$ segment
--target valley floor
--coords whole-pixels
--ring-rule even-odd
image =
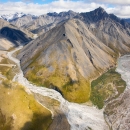
[[[90,129],[97,130],[95,129],[102,130],[107,127],[104,119],[103,110],[100,110],[95,107],[73,103],[71,103],[65,100],[60,93],[54,90],[45,88],[46,87],[39,87],[30,83],[26,78],[24,78],[22,70],[20,69],[20,65],[18,60],[16,58],[12,57],[12,55],[17,49],[9,53],[8,54],[9,59],[16,63],[20,70],[19,73],[17,73],[13,79],[13,80],[18,82],[24,86],[26,86],[26,91],[30,91],[34,93],[40,94],[40,95],[49,97],[56,100],[60,102],[60,109],[66,116],[69,123],[71,127],[71,130],[81,130]]]
[[[29,102],[31,101],[35,102],[35,109],[33,105],[30,109],[32,111],[29,118],[26,117],[23,123],[21,123],[21,126],[26,122],[29,122],[29,125],[23,126],[22,130],[29,130],[33,126],[32,130],[36,128],[35,123],[38,122],[40,123],[41,127],[39,127],[39,130],[48,128],[50,130],[79,130],[106,130],[108,129],[117,130],[118,128],[121,130],[126,130],[129,126],[129,122],[128,118],[129,114],[129,104],[127,103],[129,96],[129,72],[130,70],[125,62],[130,60],[128,60],[124,57],[125,61],[120,57],[117,70],[123,76],[122,78],[126,81],[127,78],[127,88],[124,93],[117,98],[105,103],[106,107],[103,109],[99,109],[95,107],[84,104],[71,103],[67,101],[63,98],[61,94],[54,90],[49,89],[31,84],[26,78],[24,78],[22,70],[21,70],[19,61],[11,55],[22,48],[18,48],[8,53],[9,61],[6,58],[6,62],[1,63],[0,67],[1,73],[0,77],[2,85],[1,88],[1,92],[7,93],[7,95],[14,94],[15,91],[22,93],[25,95],[23,98],[27,97]],[[109,92],[107,91],[110,95],[106,95],[104,99],[95,97],[97,99],[100,101],[94,100],[94,95],[92,100],[94,104],[100,107],[101,104],[96,103],[102,101],[109,99],[112,91],[112,94],[120,91],[110,89],[113,85],[118,85],[114,81],[109,81],[107,78],[108,75],[114,74],[112,79],[116,78],[116,81],[121,80],[119,75],[115,71],[111,71],[105,74],[102,78],[97,79],[94,84],[95,84],[99,87],[100,85],[99,93],[101,94],[97,96],[102,97],[102,93],[106,92],[107,86],[109,87]],[[1,106],[0,113],[0,117],[5,116],[5,120],[0,120],[0,128],[9,127],[13,130],[15,126],[17,130],[20,129],[20,126],[15,125],[15,120],[17,121],[19,113],[14,114],[14,109],[10,108],[10,116],[6,116],[7,112],[5,110],[3,115],[3,109]],[[31,116],[32,113],[37,110],[41,112],[39,114],[43,113],[43,117],[42,116],[38,117],[38,115],[35,117]],[[1,97],[0,104],[4,97],[9,97],[1,94],[0,99]],[[50,112],[47,110],[50,109],[53,116],[53,121],[52,121]],[[35,100],[35,99],[41,104],[46,108],[40,106]],[[22,106],[26,105],[26,101],[21,100],[23,101]],[[122,94],[124,87],[119,85],[117,86],[123,88],[121,92]],[[45,118],[44,122],[40,121],[44,117]],[[12,69],[15,70],[15,74],[12,73]],[[107,84],[104,86],[100,81]],[[7,105],[12,107],[16,106],[9,105],[7,101]],[[11,95],[11,102],[14,100]],[[108,127],[105,121],[106,120],[109,126],[109,129]],[[34,93],[34,97],[30,94],[30,93]],[[0,105],[6,107],[4,103]],[[120,84],[125,85],[123,81]],[[93,95],[95,90],[92,89]],[[11,64],[4,64],[8,62]],[[112,82],[113,84],[108,83],[108,82]],[[19,107],[18,110],[22,111]],[[105,114],[105,120],[104,119],[104,112]],[[10,74],[12,76],[6,76]],[[94,89],[95,85],[92,85]],[[19,104],[19,100],[16,102]],[[124,113],[120,113],[121,110]],[[42,128],[43,124],[45,127]],[[5,103],[6,101],[8,99],[5,99]],[[101,88],[101,84],[103,85]],[[17,108],[15,111],[17,112]],[[9,119],[13,118],[13,120]],[[31,119],[33,119],[32,121],[31,123]],[[31,100],[30,97],[31,96]]]

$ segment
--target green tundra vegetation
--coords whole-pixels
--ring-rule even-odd
[[[1,65],[0,68],[0,73],[10,80],[12,80],[15,75],[18,71],[18,68],[11,65],[15,65],[16,64],[7,58],[4,58],[0,63],[0,64],[4,64],[5,65]]]
[[[48,128],[52,121],[51,116],[51,112],[47,109],[42,106],[38,103],[37,103],[32,94],[28,94],[25,90],[24,87],[17,83],[11,81],[7,79],[2,80],[1,78],[0,93],[0,130],[40,130],[45,130]]]
[[[121,79],[121,75],[115,71],[114,67],[113,69],[108,70],[108,71],[96,79],[97,80],[92,81],[91,86],[91,94],[90,99],[94,105],[95,105],[100,109],[102,109],[105,104],[106,101],[106,103],[114,98],[114,99],[116,98],[124,91],[126,87],[126,82]]]
[[[35,63],[30,64],[28,68],[30,68],[25,75],[26,78],[30,81],[34,83],[39,86],[42,86],[50,88],[55,89],[61,93],[65,99],[66,99],[71,102],[73,102],[82,103],[88,101],[90,96],[90,83],[79,74],[77,74],[78,76],[78,81],[72,81],[70,77],[60,70],[59,68],[55,67],[53,68],[57,68],[54,71],[50,72],[49,69],[42,65],[37,65],[39,64],[35,62]]]
[[[12,82],[12,79],[17,71],[18,71],[18,68],[11,67],[9,64],[12,63],[8,59],[4,59],[1,63],[2,64],[6,64],[10,66],[3,65],[5,66],[0,65],[0,70],[1,73],[0,78],[0,130],[47,130],[47,129],[50,125],[52,122],[52,116],[50,111],[44,107],[42,106],[37,102],[32,94],[26,92],[25,88],[21,85],[16,82]]]

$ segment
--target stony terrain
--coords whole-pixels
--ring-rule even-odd
[[[130,38],[130,25],[126,22],[117,17],[113,14],[108,14],[103,8],[99,7],[99,8],[94,10],[94,11],[83,13],[82,13],[75,18],[81,19],[84,23],[86,23],[87,24],[89,28],[95,36],[107,46],[113,50],[117,53],[122,53],[126,54],[126,52],[129,52],[130,42],[129,44]]]
[[[42,105],[47,107],[48,109],[52,111],[54,115],[53,116],[53,121],[48,129],[49,130],[70,130],[70,124],[69,124],[67,119],[65,113],[62,113],[64,112],[60,110],[60,103],[56,100],[50,98],[46,96],[46,97],[39,94],[34,93],[35,97],[35,99],[39,101]]]
[[[107,128],[106,124],[104,120],[103,114],[103,110],[100,110],[95,107],[89,106],[86,104],[78,104],[69,102],[63,98],[61,94],[58,92],[54,90],[46,88],[41,86],[37,86],[37,85],[31,83],[25,78],[21,69],[19,60],[13,57],[12,58],[12,54],[21,48],[19,48],[14,50],[9,53],[8,54],[9,59],[10,59],[14,62],[15,62],[19,69],[19,71],[15,76],[13,79],[13,81],[19,82],[21,84],[25,86],[26,86],[26,92],[30,93],[30,91],[37,94],[41,94],[40,95],[45,97],[46,96],[52,99],[53,99],[57,100],[60,104],[60,108],[61,112],[63,112],[66,116],[68,121],[71,126],[71,130],[76,130],[95,129],[93,130],[98,129],[103,130]],[[54,122],[57,122],[57,119],[63,119],[67,124],[67,122],[65,119],[63,114],[62,113],[62,118],[57,117],[57,118],[54,119]],[[64,128],[64,126],[60,126],[59,124],[60,128]],[[58,125],[51,124],[57,127]],[[43,102],[45,100],[40,100],[41,103],[41,101]],[[59,114],[60,116],[61,117],[61,114]],[[51,108],[51,105],[50,106]]]
[[[36,39],[23,48],[18,57],[20,59],[22,68],[26,77],[31,81],[39,85],[45,86],[54,89],[58,91],[69,101],[82,102],[89,100],[90,94],[90,82],[112,67],[116,65],[117,58],[121,55],[128,53],[130,50],[130,38],[129,34],[130,30],[130,25],[124,21],[124,22],[114,15],[112,14],[108,14],[103,8],[99,7],[93,11],[86,13],[77,14],[73,19],[62,22],[52,29],[41,35]]]
[[[130,119],[129,121],[130,115],[130,99],[129,101],[130,95],[130,84],[129,80],[130,74],[130,66],[129,68],[130,60],[130,56],[128,55],[124,55],[126,56],[121,57],[118,62],[117,73],[118,71],[121,75],[124,81],[126,81],[127,85],[126,90],[117,98],[109,102],[105,108],[105,110],[104,115],[105,113],[105,118],[108,124],[110,129],[113,130],[129,130],[130,126]]]
[[[126,19],[123,19],[127,22],[130,23],[130,18]]]
[[[100,109],[101,109],[105,106],[111,101],[115,99],[121,95],[124,91],[126,87],[126,85],[125,81],[123,81],[120,74],[116,72],[114,68],[111,69],[96,79],[97,80],[92,81],[91,86],[91,94],[90,99],[94,105],[95,105]]]

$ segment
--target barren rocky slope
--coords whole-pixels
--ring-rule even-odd
[[[81,13],[81,14],[76,16],[76,18],[81,20],[87,25],[94,35],[98,38],[106,45],[110,48],[114,50],[114,51],[118,51],[118,50],[122,53],[126,53],[126,49],[128,52],[130,45],[129,43],[130,39],[130,25],[128,23],[121,19],[117,17],[113,14],[108,14],[103,8],[99,7],[93,11],[85,13]]]
[[[22,26],[31,22],[37,18],[38,17],[30,14],[26,15],[23,15],[22,17],[10,20],[9,22],[14,25],[18,27],[22,27]]]
[[[66,22],[56,27],[44,34],[39,37],[35,40],[26,45],[18,56],[21,61],[21,65],[26,77],[33,82],[48,87],[55,89],[62,93],[64,97],[71,101],[80,102],[84,102],[88,100],[90,95],[90,84],[89,84],[91,80],[97,77],[109,68],[109,67],[114,65],[118,56],[115,52],[104,44],[91,33],[88,28],[84,23],[79,20],[74,19]]]
[[[38,84],[51,88],[55,89],[61,93],[64,97],[70,101],[80,102],[84,102],[89,100],[90,94],[90,82],[99,76],[108,69],[116,64],[116,61],[119,55],[128,53],[130,50],[130,45],[129,26],[127,23],[123,24],[120,19],[115,16],[111,14],[111,15],[107,14],[105,10],[100,7],[95,10],[88,13],[84,13],[77,15],[75,19],[68,20],[59,24],[54,28],[38,37],[37,39],[31,42],[26,46],[24,48],[20,53],[18,57],[21,61],[21,65],[25,75],[29,80]],[[128,26],[127,30],[125,28]]]
[[[70,10],[71,11],[66,12],[62,12],[58,14],[59,13],[53,12],[55,13],[48,13],[44,15],[42,15],[33,20],[29,21],[22,26],[21,27],[21,28],[26,29],[34,33],[39,35],[51,29],[61,22],[62,22],[68,19],[72,18],[78,14],[74,12]],[[17,23],[13,23],[13,24],[17,25]],[[21,19],[23,19],[22,17]]]
[[[8,39],[2,35],[0,35],[0,50],[5,51],[5,50],[9,50],[11,48],[15,46],[15,44],[14,44]]]
[[[67,21],[65,13],[56,14],[58,13],[49,13],[48,16],[59,17],[65,17],[66,20],[61,22],[57,24],[50,24],[54,29],[48,28],[48,24],[45,25],[49,30],[32,41],[21,50],[18,56],[20,60],[22,69],[26,78],[37,85],[54,89],[60,93],[53,93],[49,92],[50,91],[54,91],[49,89],[47,94],[44,90],[44,88],[29,84],[30,90],[34,90],[36,100],[37,100],[43,105],[53,111],[54,119],[49,128],[51,130],[56,129],[58,130],[65,129],[69,130],[71,124],[71,129],[107,129],[103,116],[103,110],[99,110],[91,106],[82,105],[66,102],[62,103],[62,109],[59,111],[59,102],[43,96],[55,97],[55,98],[61,100],[56,94],[62,96],[69,101],[82,103],[91,100],[94,105],[98,106],[99,109],[103,108],[105,104],[105,110],[104,112],[106,121],[111,129],[116,130],[125,130],[129,129],[129,83],[126,90],[126,85],[119,74],[113,68],[116,64],[118,57],[130,52],[130,29],[129,24],[123,21],[112,14],[107,14],[105,10],[101,8],[95,10],[88,13],[82,13],[74,18]],[[1,81],[3,85],[2,88],[3,89],[2,93],[8,91],[6,97],[11,96],[15,99],[15,93],[23,93],[26,98],[24,102],[30,100],[30,97],[21,89],[22,87],[11,82],[6,82],[2,79]],[[123,68],[124,77],[129,81],[129,66],[129,61],[126,65],[127,55],[126,59],[120,64]],[[4,75],[8,77],[12,76],[10,69],[4,69],[11,66],[2,67],[1,70],[0,80]],[[48,120],[47,122],[40,122],[39,129],[41,129],[42,124],[45,123],[47,128],[51,121],[51,116],[45,108]],[[0,49],[7,49],[12,44],[6,42],[7,47],[0,45]],[[20,83],[26,83],[22,74],[23,80],[21,77]],[[4,36],[0,35],[3,43],[4,45]],[[37,122],[31,122],[32,117],[28,123],[37,124]],[[28,124],[27,122],[23,128],[23,130],[27,128]],[[3,111],[0,110],[0,116],[3,117]],[[17,89],[11,86],[12,84],[19,87]],[[36,105],[36,112],[39,109],[42,114],[40,107],[37,109],[37,103]],[[6,25],[4,22],[0,24],[2,27]],[[41,30],[44,30],[44,26],[41,25]],[[7,91],[4,91],[5,87],[8,87]],[[10,118],[16,118],[13,114]],[[17,81],[17,74],[14,79]],[[63,114],[63,109],[67,110]],[[6,32],[5,30],[5,36],[8,36]],[[4,95],[1,94],[1,100]],[[6,60],[2,60],[3,62],[7,62]],[[88,105],[92,105],[89,101]],[[0,102],[4,107],[3,102]],[[39,114],[38,119],[41,117]],[[0,122],[4,123],[1,119]],[[43,19],[43,25],[45,21]],[[28,108],[28,105],[24,106]],[[32,97],[31,101],[34,100]],[[120,70],[121,74],[122,70]],[[124,89],[125,93],[123,93]],[[17,130],[17,123],[16,128]]]
[[[126,18],[128,19],[125,19],[123,20],[129,23],[130,23],[130,18]]]

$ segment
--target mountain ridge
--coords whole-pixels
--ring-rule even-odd
[[[0,19],[0,33],[1,37],[0,39],[4,42],[1,42],[2,47],[3,45],[2,44],[7,42],[12,43],[12,47],[15,46],[24,45],[28,43],[28,42],[32,40],[33,36],[33,35],[32,33],[27,31],[28,30],[22,30],[6,21],[2,19]]]
[[[61,16],[62,19],[60,23],[56,24],[55,26],[44,32],[42,32],[40,36],[36,39],[23,48],[18,57],[20,60],[21,65],[25,75],[29,80],[36,83],[36,84],[44,86],[55,89],[61,93],[67,100],[77,102],[84,102],[89,100],[90,92],[90,82],[97,77],[108,70],[112,67],[115,67],[118,56],[128,53],[130,51],[130,47],[129,24],[123,24],[122,23],[119,18],[114,15],[109,15],[103,8],[99,7],[99,8],[94,10],[89,13],[85,13],[79,14],[69,19],[68,18],[64,20],[64,17]],[[54,13],[55,17],[60,14]],[[44,18],[44,15],[39,17],[40,18]],[[126,25],[129,27],[126,29]]]
[[[38,76],[38,77],[44,79],[46,80],[37,81],[40,83],[44,86],[55,88],[62,92],[62,93],[68,100],[73,101],[80,102],[78,101],[84,102],[82,101],[88,100],[90,90],[89,83],[92,79],[96,78],[99,74],[104,72],[104,70],[106,71],[109,67],[109,65],[114,66],[117,55],[114,52],[114,51],[109,48],[102,43],[88,30],[85,24],[81,21],[76,19],[72,19],[57,26],[51,30],[37,38],[37,39],[33,41],[26,46],[24,48],[18,56],[21,62],[21,65],[26,77],[32,81]],[[68,90],[66,91],[63,86],[65,86],[69,89],[71,88],[75,88],[75,93],[73,96],[72,90]],[[33,75],[33,71],[37,73],[35,77],[31,79],[30,78],[31,75]],[[39,74],[41,70],[41,73],[43,69],[43,72],[47,73],[47,75],[42,74],[40,76]],[[60,77],[64,79],[60,79],[62,83],[58,83],[60,82],[55,80],[60,78]],[[41,69],[37,71],[35,70],[37,65],[39,69],[41,65]],[[101,57],[96,54],[96,50],[101,56]],[[78,92],[81,97],[78,99],[80,97],[75,95],[77,94]],[[64,85],[68,82],[68,86]],[[52,37],[51,40],[47,38]],[[80,91],[82,91],[82,96],[80,95],[81,93]],[[44,77],[46,77],[47,76],[50,80]],[[56,79],[54,79],[54,74],[55,76]],[[89,70],[87,69],[89,66]],[[86,97],[83,95],[87,95]]]

